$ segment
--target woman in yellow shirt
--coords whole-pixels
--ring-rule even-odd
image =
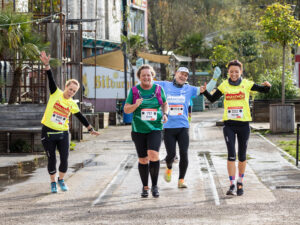
[[[53,78],[49,63],[50,56],[47,56],[45,52],[41,52],[40,58],[45,66],[45,69],[48,76],[49,83],[50,95],[44,115],[41,122],[43,124],[42,129],[41,141],[48,157],[48,173],[50,174],[51,186],[51,193],[57,193],[56,176],[56,148],[58,149],[60,156],[60,161],[58,183],[62,191],[67,191],[68,189],[64,181],[64,177],[67,171],[68,167],[69,145],[69,117],[72,112],[79,120],[82,124],[86,126],[91,135],[99,135],[88,122],[86,118],[81,113],[76,103],[72,98],[78,90],[80,86],[78,81],[74,79],[68,80],[66,83],[64,91],[60,90],[57,86]]]
[[[224,94],[224,112],[223,116],[224,126],[223,130],[225,141],[227,146],[228,154],[227,168],[230,181],[230,187],[226,194],[229,195],[234,195],[235,189],[236,189],[235,182],[236,167],[235,164],[236,156],[235,147],[236,135],[238,142],[238,161],[239,159],[238,168],[239,176],[237,182],[237,188],[236,192],[238,196],[243,195],[244,192],[243,187],[243,179],[246,166],[246,153],[248,141],[250,134],[250,129],[249,122],[252,121],[249,104],[250,91],[256,91],[266,93],[270,90],[271,84],[266,81],[260,85],[258,85],[251,81],[242,78],[243,66],[238,60],[234,60],[228,63],[228,69],[229,79],[222,82],[218,87],[215,93],[212,96],[206,89],[206,84],[200,88],[200,92],[204,94],[207,99],[213,102],[220,98]]]

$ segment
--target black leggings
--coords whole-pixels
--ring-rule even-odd
[[[52,175],[56,173],[56,148],[58,149],[60,156],[60,162],[59,171],[66,174],[68,167],[69,145],[69,132],[67,131],[59,131],[51,129],[43,125],[42,130],[41,141],[46,152],[48,159],[48,172],[51,176]]]
[[[247,146],[250,134],[250,128],[249,124],[244,124],[246,125],[239,126],[225,125],[223,129],[224,136],[227,147],[228,153],[228,161],[235,161],[236,159],[235,143],[236,137],[237,135],[238,145],[238,160],[243,163],[246,159],[246,154]]]
[[[179,179],[184,179],[188,165],[188,158],[189,136],[189,128],[168,128],[164,129],[164,141],[167,153],[166,159],[167,167],[172,170],[172,165],[174,161],[174,159],[176,155],[176,142],[178,142],[179,148],[180,161],[179,164]]]

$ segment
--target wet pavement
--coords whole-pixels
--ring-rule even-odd
[[[158,183],[160,196],[157,200],[150,195],[148,199],[140,199],[141,186],[137,165],[137,159],[133,144],[130,137],[130,126],[110,127],[101,131],[101,135],[97,138],[84,135],[84,140],[76,145],[75,150],[70,154],[69,169],[65,180],[70,189],[68,192],[50,193],[50,185],[44,156],[38,155],[16,156],[0,155],[0,224],[174,224],[300,224],[300,170],[288,161],[282,152],[262,136],[252,133],[249,141],[247,158],[248,158],[244,184],[245,194],[241,196],[226,196],[225,194],[229,186],[226,164],[226,148],[221,127],[216,125],[222,114],[222,110],[213,110],[199,113],[194,113],[190,133],[189,166],[185,180],[188,185],[187,189],[177,189],[178,169],[178,163],[174,164],[171,183],[166,183],[163,178],[166,165],[162,161]],[[163,143],[159,154],[162,160],[165,156],[165,148]]]

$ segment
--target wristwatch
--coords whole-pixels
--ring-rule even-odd
[[[90,132],[94,131],[94,128],[92,126],[89,130],[88,128],[88,132]]]
[[[163,113],[164,116],[165,114],[168,118],[168,114],[167,113]]]

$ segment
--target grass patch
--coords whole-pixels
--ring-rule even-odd
[[[281,148],[289,154],[295,158],[296,158],[296,140],[292,140],[290,141],[278,141],[278,144],[280,148]]]
[[[264,136],[271,133],[271,131],[269,130],[253,130],[258,133],[259,133],[263,136]]]

